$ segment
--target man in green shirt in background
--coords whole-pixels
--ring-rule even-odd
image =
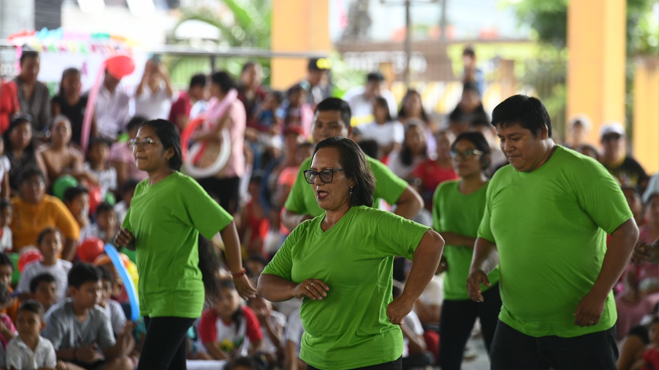
[[[546,109],[538,99],[516,94],[498,105],[493,112],[493,121],[501,141],[501,148],[511,164],[500,169],[492,179],[487,191],[485,212],[479,229],[467,287],[472,299],[482,302],[481,284],[489,286],[487,274],[499,265],[501,296],[503,304],[491,349],[491,369],[615,369],[618,353],[615,338],[616,309],[612,289],[626,267],[639,234],[631,212],[617,183],[604,167],[594,160],[554,143],[551,137],[551,122]],[[607,233],[611,239],[606,243]]]
[[[380,198],[395,206],[394,213],[404,218],[411,219],[423,208],[423,201],[420,195],[408,185],[406,181],[399,178],[383,164],[377,160],[366,156],[367,160],[376,180],[376,185],[374,198]],[[304,171],[310,169],[311,156],[300,165],[298,175],[285,204],[285,209],[282,220],[287,229],[292,230],[302,222],[320,215],[324,212],[317,204],[313,188],[308,185],[304,178]],[[352,130],[350,123],[351,113],[349,105],[343,100],[336,98],[327,98],[316,106],[312,136],[314,143],[318,143],[326,138],[338,136],[343,137],[350,137]]]

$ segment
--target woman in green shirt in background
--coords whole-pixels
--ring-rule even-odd
[[[115,242],[117,246],[136,250],[138,272],[140,276],[139,287],[140,311],[145,320],[147,331],[137,370],[169,369],[186,369],[186,333],[196,318],[200,317],[206,293],[216,293],[215,276],[211,261],[205,256],[200,262],[198,241],[200,233],[209,240],[219,231],[226,246],[228,264],[240,295],[246,298],[255,296],[255,290],[246,276],[242,265],[238,235],[232,217],[211,198],[195,180],[178,172],[182,163],[179,132],[173,123],[165,120],[152,120],[142,124],[135,139],[131,140],[130,144],[139,169],[148,173],[148,178],[138,184],[128,212]]]
[[[376,369],[402,369],[403,336],[399,326],[436,271],[443,248],[443,240],[435,231],[393,214],[371,208],[375,183],[362,150],[351,139],[332,137],[318,143],[310,169],[305,172],[305,178],[314,191],[318,205],[324,210],[324,214],[300,224],[291,234],[261,275],[258,286],[259,295],[271,301],[284,301],[295,297],[304,299],[300,313],[305,332],[302,338],[300,358],[307,363],[309,369],[339,370],[363,368]],[[403,256],[414,261],[404,292],[397,300],[392,300],[392,283],[393,261],[395,256]]]
[[[444,238],[446,245],[444,252],[448,267],[444,279],[444,301],[441,314],[439,331],[440,335],[439,364],[443,370],[460,369],[465,346],[470,336],[476,319],[479,317],[486,347],[488,351],[493,339],[501,306],[501,299],[499,295],[499,275],[498,268],[488,275],[491,286],[483,287],[484,302],[475,302],[471,300],[466,287],[477,232],[484,212],[489,181],[485,175],[490,163],[490,148],[484,136],[477,132],[466,132],[459,135],[452,145],[450,153],[455,171],[460,176],[460,180],[443,182],[435,192],[433,203],[433,227]]]

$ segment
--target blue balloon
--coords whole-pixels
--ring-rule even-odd
[[[105,249],[106,254],[108,255],[123,281],[129,300],[131,311],[131,320],[136,323],[140,316],[139,302],[134,284],[123,261],[115,247],[110,244],[106,244]]]

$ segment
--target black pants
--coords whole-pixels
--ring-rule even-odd
[[[160,317],[150,318],[146,315],[144,318],[147,330],[143,347],[138,365],[138,370],[186,370],[186,351],[187,347],[186,334],[188,330],[195,320],[190,318],[172,317]]]
[[[402,356],[400,358],[394,361],[389,362],[370,366],[359,368],[353,370],[402,370]],[[321,370],[312,366],[307,364],[307,370]]]
[[[438,362],[442,370],[460,370],[463,358],[465,346],[471,335],[476,318],[480,318],[481,327],[484,340],[488,353],[494,336],[502,303],[499,292],[499,284],[496,284],[482,294],[485,301],[481,303],[470,300],[444,300],[442,310],[439,327],[440,341]]]
[[[197,182],[213,197],[219,200],[220,206],[233,215],[237,212],[240,198],[240,177],[234,177],[221,179],[210,177],[211,178],[197,179]]]
[[[491,350],[492,370],[504,369],[509,370],[529,370],[542,369],[569,370],[574,369],[605,370],[617,368],[618,351],[615,338],[615,327],[607,330],[571,338],[563,338],[555,336],[548,336],[539,338],[528,336],[499,321]]]

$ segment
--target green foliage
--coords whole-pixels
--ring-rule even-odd
[[[223,4],[231,11],[233,20],[229,21],[214,9],[193,3],[191,7],[181,8],[181,16],[177,26],[189,20],[201,21],[213,26],[220,30],[220,44],[233,47],[240,47],[270,49],[271,45],[271,21],[272,15],[271,0],[222,0]],[[210,57],[183,57],[176,56],[165,59],[165,62],[169,68],[175,85],[179,87],[186,87],[191,76],[196,73],[209,73],[213,68]],[[244,58],[227,58],[217,56],[214,66],[216,70],[226,70],[236,77],[240,74],[242,66],[248,60]],[[264,83],[268,83],[270,75],[270,59],[257,59],[263,66]]]

